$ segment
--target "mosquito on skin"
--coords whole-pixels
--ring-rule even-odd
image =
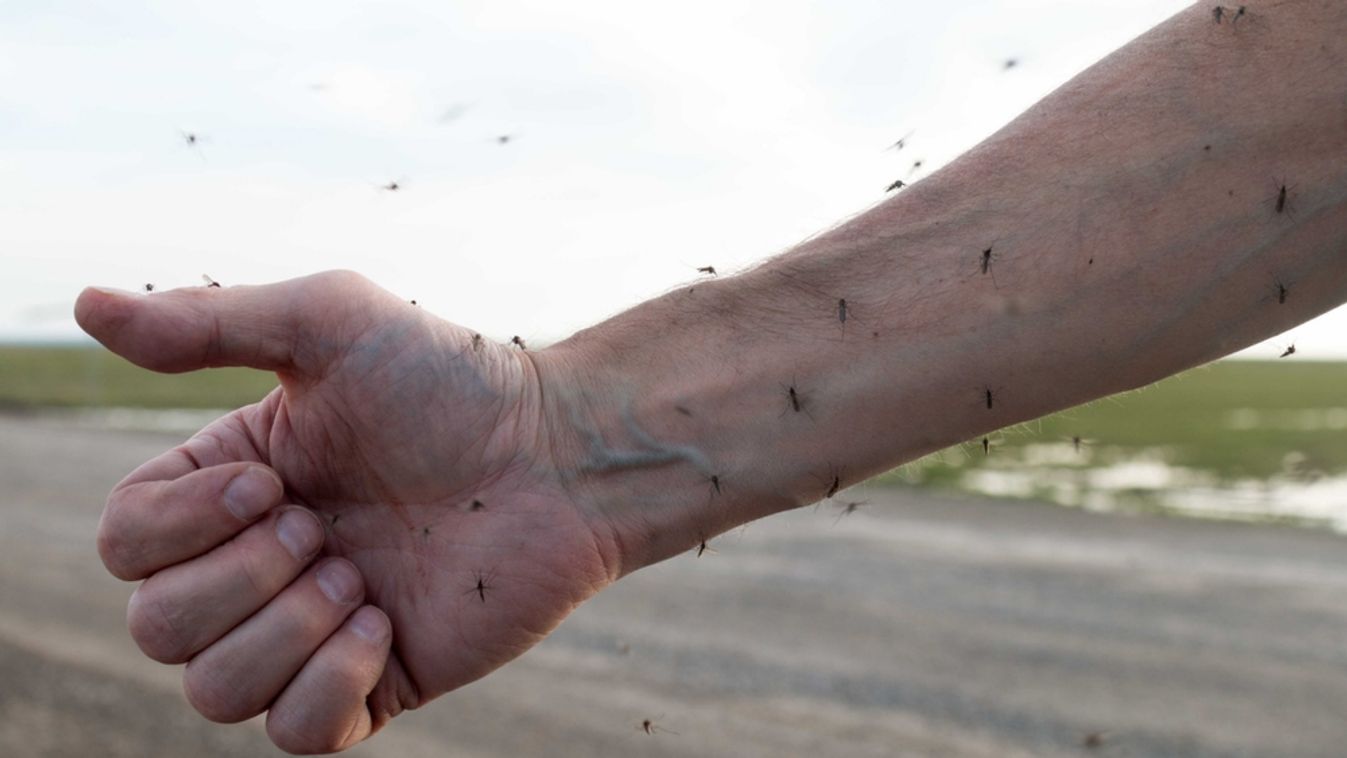
[[[1274,297],[1279,305],[1283,305],[1287,302],[1290,292],[1290,287],[1288,283],[1278,277],[1274,279],[1269,289],[1276,295],[1269,295],[1267,299]]]
[[[145,283],[144,288],[145,292],[149,293],[154,291],[155,287],[153,283]]]
[[[1279,358],[1285,358],[1295,354],[1296,352],[1296,347],[1294,343],[1291,343],[1279,356]]]
[[[722,488],[720,475],[716,474],[712,474],[706,481],[711,485],[712,495],[714,497],[722,494]]]
[[[1271,202],[1273,209],[1274,215],[1287,215],[1294,216],[1294,197],[1291,193],[1295,189],[1295,185],[1290,185],[1283,179],[1274,181],[1275,190]]]
[[[484,574],[480,572],[474,572],[475,580],[475,585],[470,589],[464,592],[463,595],[477,594],[481,602],[485,603],[487,592],[493,589],[492,580],[494,577],[494,572]]]
[[[204,283],[207,288],[220,288],[221,286],[218,282],[214,280],[208,275],[202,273],[202,279]]]
[[[901,189],[907,186],[906,182],[900,179],[895,181],[886,187],[885,192],[891,192],[898,189]]]
[[[517,335],[516,335],[511,338],[511,343],[515,345],[522,350],[527,350],[524,339]]]
[[[714,266],[708,265],[709,266],[698,267],[696,272],[706,274],[712,276],[717,276],[717,272]]]

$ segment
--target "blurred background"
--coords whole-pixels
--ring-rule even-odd
[[[331,268],[352,268],[431,311],[500,339],[545,344],[695,277],[701,265],[729,274],[879,202],[893,181],[919,182],[1100,57],[1189,4],[1175,0],[1105,3],[1089,0],[687,2],[674,5],[613,2],[0,2],[0,331],[0,682],[0,751],[7,755],[251,755],[272,753],[256,724],[226,729],[197,719],[176,694],[176,672],[139,658],[120,623],[128,588],[100,573],[92,541],[105,491],[136,464],[274,385],[271,376],[237,369],[154,377],[94,347],[72,321],[72,299],[88,283],[132,289],[268,282]],[[723,538],[716,553],[649,568],[600,597],[520,663],[397,723],[364,754],[563,755],[1340,755],[1347,729],[1333,710],[1347,700],[1347,447],[1347,311],[1338,310],[1229,359],[1134,392],[990,435],[905,466],[815,509],[784,515]]]

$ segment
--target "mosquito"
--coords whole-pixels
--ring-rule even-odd
[[[918,171],[923,167],[924,163],[924,159],[917,159],[913,163],[909,173],[909,177]]]
[[[1279,356],[1279,358],[1285,358],[1295,354],[1296,352],[1296,347],[1294,343],[1286,348]]]
[[[1080,454],[1082,451],[1083,447],[1087,446],[1094,441],[1078,435],[1073,435],[1067,438],[1071,444],[1075,453]]]
[[[207,288],[220,288],[221,286],[218,282],[214,280],[208,275],[202,273],[202,278],[204,283]]]
[[[481,348],[483,341],[482,335],[478,333],[473,333],[471,342],[473,351],[477,351]]]
[[[463,593],[465,595],[475,594],[479,596],[481,602],[485,604],[486,595],[487,591],[492,590],[493,586],[491,583],[495,573],[482,574],[481,572],[475,572],[475,585],[471,588]]]
[[[469,511],[476,512],[484,510],[486,506],[482,501],[474,499],[470,502]]]
[[[380,186],[380,188],[389,192],[396,192],[402,190],[402,185],[398,180],[394,180]]]
[[[516,335],[512,337],[511,342],[522,350],[527,350],[525,342],[520,336]]]
[[[149,293],[154,291],[155,287],[153,283],[145,283],[144,288],[145,292]]]
[[[703,273],[712,276],[717,276],[717,272],[714,266],[708,265],[709,266],[698,267],[697,270],[699,273]]]
[[[1286,304],[1289,291],[1287,286],[1280,281],[1276,281],[1276,285],[1278,293],[1278,304]]]
[[[983,389],[986,408],[992,410],[994,406],[994,397],[993,390],[989,387],[984,387]]]
[[[809,393],[799,387],[796,379],[792,378],[790,385],[780,385],[786,400],[786,406],[779,415],[783,416],[792,413],[803,413],[812,420],[813,416],[810,410],[812,401]]]
[[[848,314],[848,305],[845,298],[839,298],[837,306],[837,310],[839,322],[844,326],[847,320]]]
[[[895,181],[886,187],[885,192],[891,192],[895,190],[901,189],[907,186],[906,182],[900,179]]]
[[[643,720],[640,728],[647,735],[653,735],[658,732],[662,732],[677,735],[678,733],[662,727],[657,724],[655,720],[647,718]]]
[[[722,489],[720,477],[718,474],[713,474],[708,479],[713,491],[713,495],[722,495]]]
[[[839,523],[842,519],[854,513],[862,507],[869,505],[869,501],[860,500],[839,503],[839,512],[834,521],[834,526]]]
[[[906,147],[906,143],[913,135],[915,130],[910,130],[907,134],[885,149],[892,149],[896,151],[901,151]]]
[[[834,472],[831,483],[825,495],[825,498],[831,498],[835,496],[841,488],[840,472]]]
[[[706,539],[702,539],[696,551],[696,557],[700,558],[703,554],[708,552],[715,555],[718,551],[711,547],[710,547]]]

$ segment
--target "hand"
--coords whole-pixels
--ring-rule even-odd
[[[431,316],[352,273],[334,272],[267,286],[176,290],[145,296],[89,288],[80,296],[75,313],[81,326],[113,351],[146,368],[173,373],[229,364],[277,371],[281,385],[260,402],[223,417],[180,446],[140,467],[112,490],[100,525],[99,551],[110,572],[124,580],[144,580],[131,599],[127,619],[133,636],[147,656],[165,663],[186,663],[184,687],[193,706],[212,721],[235,722],[267,711],[267,733],[280,748],[296,753],[338,751],[362,740],[397,714],[487,674],[535,645],[576,606],[616,578],[616,560],[602,517],[569,496],[553,464],[537,365],[524,351],[508,349]]]

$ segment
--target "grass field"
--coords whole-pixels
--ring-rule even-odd
[[[980,439],[909,464],[879,478],[877,482],[956,488],[1110,508],[1127,496],[1156,510],[1170,507],[1152,496],[1188,489],[1254,486],[1264,489],[1265,504],[1249,506],[1254,511],[1271,513],[1269,505],[1289,499],[1287,490],[1326,481],[1347,481],[1347,363],[1228,361],[1193,370],[1138,391],[1100,401],[989,435],[989,452],[984,454]],[[219,369],[174,376],[152,374],[97,348],[0,347],[0,407],[53,407],[232,408],[255,401],[276,385],[272,374],[241,369]],[[1328,504],[1342,512],[1340,523],[1347,524],[1347,502]],[[1107,502],[1091,497],[1107,492]],[[1327,498],[1311,491],[1310,498]]]
[[[270,373],[244,369],[224,368],[177,375],[156,374],[137,367],[101,348],[0,346],[0,407],[102,407],[107,406],[157,408],[231,408],[254,402],[277,385],[276,378]]]

